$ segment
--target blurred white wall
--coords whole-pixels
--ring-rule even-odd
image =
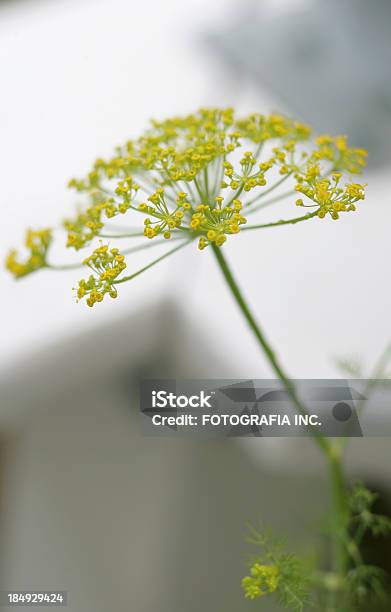
[[[138,409],[138,377],[210,377],[209,362],[201,356],[195,358],[189,349],[196,341],[210,356],[216,377],[225,366],[203,335],[187,321],[169,304],[157,303],[145,311],[100,328],[99,334],[86,332],[39,354],[29,355],[9,376],[0,377],[0,394],[3,409],[0,415],[0,429],[7,432],[8,445],[1,444],[0,589],[60,589],[69,591],[68,609],[74,612],[129,612],[198,612],[202,610],[237,612],[248,609],[240,585],[250,547],[245,541],[246,523],[258,525],[261,520],[290,536],[290,545],[300,550],[308,549],[310,517],[320,515],[328,498],[325,469],[311,440],[300,440],[317,469],[298,478],[286,470],[271,471],[268,463],[255,461],[245,450],[246,441],[163,438],[141,436]],[[262,452],[272,454],[275,448],[273,439],[262,439]],[[176,332],[177,342],[169,342]],[[275,610],[272,602],[267,611]]]

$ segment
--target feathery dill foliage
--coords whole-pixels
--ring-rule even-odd
[[[334,606],[328,607],[329,592],[337,594],[338,608],[341,612],[354,612],[368,608],[363,606],[373,605],[386,600],[387,594],[386,585],[388,577],[382,568],[366,563],[360,550],[363,539],[367,532],[376,537],[385,537],[391,535],[391,518],[376,514],[372,508],[378,496],[359,482],[354,485],[348,497],[348,515],[344,532],[337,535],[344,544],[348,561],[345,574],[340,575],[332,571],[323,571],[300,557],[287,551],[283,542],[275,538],[269,530],[259,531],[251,527],[250,542],[261,549],[261,553],[250,566],[250,573],[242,579],[242,587],[246,598],[254,600],[270,595],[274,596],[280,605],[293,612],[302,612],[308,609],[314,609],[315,603],[323,610],[335,610]]]
[[[364,185],[350,181],[350,176],[362,172],[367,154],[363,149],[349,148],[345,136],[321,136],[312,140],[309,126],[276,114],[267,115],[255,114],[236,119],[233,109],[206,108],[187,116],[151,122],[150,126],[138,139],[130,140],[118,148],[111,160],[97,159],[86,178],[70,180],[69,186],[85,196],[84,206],[75,216],[66,220],[63,225],[67,233],[66,247],[78,250],[88,246],[95,240],[107,237],[105,224],[116,217],[130,217],[143,222],[139,231],[109,236],[112,240],[143,235],[150,240],[184,239],[182,246],[196,238],[200,251],[210,246],[220,247],[230,238],[243,230],[294,223],[316,217],[338,219],[341,213],[355,210],[357,202],[364,199]],[[101,243],[83,262],[92,271],[87,279],[80,281],[77,291],[78,299],[86,298],[89,307],[102,300],[105,295],[116,297],[115,284],[134,277],[119,277],[127,265],[120,252]],[[52,232],[48,229],[35,232],[29,229],[25,245],[30,254],[23,260],[14,249],[8,255],[5,267],[18,278],[40,269],[54,267],[47,261]],[[258,210],[271,203],[264,197],[285,182],[291,186],[289,192],[275,196],[274,201],[290,195],[298,206],[310,209],[304,216],[260,225],[248,225],[248,218]]]
[[[250,565],[250,575],[245,576],[242,580],[242,587],[246,598],[254,600],[269,594],[273,594],[280,605],[295,612],[302,612],[310,602],[310,587],[309,572],[304,561],[296,555],[286,551],[283,542],[275,538],[270,531],[258,531],[252,528],[251,542],[261,549],[261,555]]]
[[[391,535],[391,519],[386,516],[376,514],[373,510],[373,506],[378,498],[377,494],[367,489],[363,484],[359,482],[355,486],[352,491],[350,498],[350,520],[352,528],[356,528],[355,537],[362,538],[366,531],[370,531],[374,537]]]
[[[376,566],[367,564],[362,556],[360,548],[364,537],[368,532],[376,538],[391,536],[391,519],[387,516],[376,514],[373,507],[379,495],[367,489],[360,481],[353,488],[349,500],[349,521],[347,527],[346,545],[351,561],[352,566],[347,575],[347,598],[352,610],[361,605],[386,599],[386,585],[388,577],[382,569]]]

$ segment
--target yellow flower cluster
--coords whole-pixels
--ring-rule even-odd
[[[224,206],[224,198],[217,195],[215,207],[205,204],[201,204],[196,207],[196,211],[192,215],[190,225],[191,229],[198,234],[201,233],[198,244],[200,250],[206,248],[209,244],[213,244],[219,247],[223,245],[226,240],[226,236],[239,233],[241,225],[247,222],[246,218],[241,214],[242,204],[239,199],[235,199]]]
[[[355,211],[357,201],[365,199],[365,185],[354,183],[349,183],[342,187],[339,184],[342,176],[342,172],[335,172],[331,175],[331,179],[321,176],[321,172],[319,162],[308,166],[306,174],[296,177],[298,182],[295,189],[303,194],[318,206],[318,217],[323,218],[328,214],[334,219],[338,219],[340,212]],[[301,198],[296,201],[297,206],[306,206]]]
[[[254,563],[250,571],[251,575],[247,576],[242,579],[242,585],[246,598],[251,599],[255,599],[267,594],[275,592],[279,585],[280,573],[278,566],[274,565],[261,565],[258,563]]]
[[[92,175],[94,182],[97,177],[111,179],[120,177],[138,171],[155,170],[162,173],[162,183],[167,184],[181,180],[192,181],[201,169],[218,157],[230,153],[237,147],[240,134],[234,130],[234,110],[230,109],[201,109],[196,113],[183,117],[176,117],[159,122],[153,120],[150,127],[139,139],[128,141],[124,147],[117,148],[116,155],[108,161],[98,159],[95,163]],[[80,190],[87,190],[91,184],[91,178],[85,181],[73,180],[74,184],[78,186]]]
[[[268,116],[259,114],[252,114],[236,122],[236,126],[242,136],[256,143],[261,143],[270,139],[280,138],[297,141],[306,140],[311,136],[311,129],[306,125],[292,120],[286,117],[274,113]]]
[[[92,171],[85,180],[72,179],[70,184],[80,191],[87,191],[100,185],[102,180],[119,178],[139,172],[153,171],[159,174],[159,180],[162,185],[171,185],[178,181],[192,182],[203,169],[220,158],[224,159],[236,149],[246,142],[257,144],[272,139],[279,139],[286,143],[308,139],[311,130],[306,126],[279,115],[273,114],[269,116],[254,114],[242,120],[235,120],[233,109],[213,109],[201,109],[196,113],[183,117],[175,117],[161,122],[151,121],[151,127],[139,139],[127,142],[125,146],[117,148],[115,156],[106,162],[101,158],[96,161]],[[248,150],[246,161],[241,161],[241,165],[247,163],[253,154]]]
[[[308,126],[274,113],[270,115],[252,114],[241,119],[236,119],[233,109],[203,108],[193,114],[153,122],[142,136],[117,148],[115,156],[107,161],[99,158],[86,178],[82,180],[73,179],[69,184],[90,197],[90,205],[73,219],[65,222],[68,233],[67,245],[80,249],[100,233],[107,219],[134,208],[146,215],[144,222],[144,235],[150,239],[160,235],[169,240],[174,233],[193,232],[198,235],[201,250],[211,243],[221,247],[229,234],[237,233],[240,225],[245,222],[237,210],[232,210],[231,204],[250,191],[259,197],[269,180],[265,175],[274,170],[284,178],[296,178],[296,189],[311,200],[310,205],[318,206],[321,219],[328,213],[335,219],[343,210],[354,210],[355,203],[363,197],[363,185],[359,199],[351,196],[352,183],[343,190],[328,178],[332,171],[359,173],[365,164],[365,150],[349,148],[345,137],[320,136],[308,151],[303,150],[303,143],[310,138],[311,132]],[[226,210],[218,204],[223,191],[228,194],[224,200],[231,203]],[[136,198],[139,188],[143,193],[143,201],[137,203]],[[260,159],[263,145],[269,147],[265,158]],[[241,204],[245,210],[249,202],[242,198]]]
[[[77,291],[77,295],[78,299],[86,298],[87,305],[91,307],[97,302],[101,302],[107,293],[111,298],[117,298],[117,291],[113,283],[116,279],[126,267],[124,256],[120,254],[119,250],[116,248],[109,249],[108,245],[102,245],[94,250],[92,254],[82,262],[89,267],[93,272],[87,280],[80,280]]]
[[[332,137],[328,135],[323,135],[318,137],[315,141],[318,148],[312,155],[313,160],[326,160],[332,163],[335,170],[345,171],[352,174],[357,174],[361,173],[365,166],[368,153],[364,149],[348,147],[346,136],[341,136]]]
[[[137,208],[141,211],[154,217],[154,221],[147,217],[144,221],[145,228],[144,235],[151,239],[162,233],[165,239],[171,238],[171,231],[181,226],[186,211],[191,209],[191,205],[187,199],[187,194],[184,192],[179,192],[176,199],[176,208],[170,211],[170,207],[165,198],[165,193],[163,188],[158,188],[152,195],[148,197],[149,204],[145,203],[141,203]]]
[[[67,247],[72,247],[78,250],[82,248],[99,234],[104,225],[106,219],[110,219],[120,214],[124,214],[132,207],[132,203],[138,191],[139,187],[131,177],[126,177],[118,182],[112,197],[107,198],[103,198],[104,191],[97,189],[97,173],[90,173],[88,183],[72,179],[69,183],[70,186],[75,188],[79,191],[89,190],[91,203],[84,212],[79,213],[74,219],[66,219],[63,224],[67,231]],[[94,179],[91,178],[91,174],[94,174]],[[87,183],[90,187],[86,187]]]
[[[222,181],[221,186],[222,189],[229,187],[233,190],[243,190],[247,192],[257,187],[266,185],[265,172],[273,166],[273,161],[259,164],[258,170],[254,172],[252,171],[257,161],[252,152],[246,151],[240,161],[240,170],[235,171],[233,164],[227,160],[223,163],[225,180]]]
[[[309,218],[330,216],[336,220],[342,211],[354,211],[358,201],[364,199],[364,185],[351,181],[350,175],[362,172],[366,159],[366,152],[361,149],[350,148],[344,136],[321,136],[312,141],[309,127],[279,114],[253,114],[237,119],[233,109],[202,108],[195,113],[162,121],[152,121],[148,129],[139,137],[116,148],[114,156],[107,160],[98,158],[85,179],[71,179],[69,186],[76,189],[84,200],[75,216],[62,223],[67,231],[67,246],[79,250],[98,237],[129,238],[144,234],[148,238],[172,238],[197,239],[201,251],[210,245],[221,247],[231,235],[237,234],[253,213],[263,206],[264,196],[286,182],[290,190],[271,198],[277,200],[290,194],[298,206],[311,207],[312,212],[297,219],[282,220],[278,223],[247,225],[245,230],[294,222]],[[119,274],[125,265],[121,255],[107,251],[105,257],[114,257],[110,262],[103,257],[102,246],[83,262],[90,267],[99,265],[99,275],[79,284],[79,297],[87,296],[89,305],[102,300],[105,294],[116,295],[115,289],[106,276],[101,278],[107,267]],[[6,267],[16,276],[22,276],[46,266],[46,258],[51,236],[49,230],[29,233],[26,245],[30,250],[30,257],[22,263],[13,249],[7,257]],[[141,219],[143,231],[119,232],[115,226],[108,234],[105,225],[113,218],[131,214],[135,221]],[[298,200],[295,191],[301,196]]]
[[[22,277],[42,268],[46,267],[47,263],[46,259],[48,250],[52,240],[52,233],[50,229],[36,230],[29,229],[26,233],[25,242],[25,246],[29,252],[28,257],[23,261],[19,260],[17,251],[13,248],[8,254],[6,260],[6,268],[17,278]]]

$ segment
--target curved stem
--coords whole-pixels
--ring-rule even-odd
[[[348,562],[346,547],[346,531],[349,517],[347,489],[343,472],[342,461],[342,452],[326,438],[313,429],[314,436],[313,438],[327,460],[333,494],[333,502],[334,526],[332,538],[333,549],[332,570],[338,575],[341,580],[345,578]],[[308,414],[308,410],[298,396],[294,385],[285,372],[272,348],[246,302],[236,282],[225,258],[220,248],[213,245],[213,251],[230,290],[243,315],[254,334],[261,348],[274,372],[282,383],[297,411],[301,414]],[[338,592],[331,591],[329,595],[329,611],[337,612],[340,596]]]
[[[254,317],[241,292],[235,280],[221,249],[213,245],[213,251],[227,283],[242,313],[255,336],[261,348],[268,360],[274,372],[283,384],[289,396],[297,411],[303,415],[307,415],[308,411],[298,396],[294,385],[282,368],[275,353],[266,338],[263,332]],[[321,449],[328,454],[330,444],[317,430],[313,429],[314,433],[314,439]]]
[[[346,575],[348,568],[348,557],[346,545],[346,533],[349,517],[348,493],[342,466],[342,455],[336,447],[335,452],[328,455],[331,482],[334,500],[334,523],[332,526],[332,559],[331,561],[332,569],[342,580]],[[339,593],[334,591],[329,591],[328,600],[328,606],[327,610],[330,612],[337,612],[341,609],[340,604],[341,602]]]
[[[205,195],[202,191],[200,187],[198,181],[197,183],[197,178],[194,178],[194,182],[196,189],[196,190],[201,201],[202,202],[206,200]]]
[[[384,377],[384,370],[387,366],[391,356],[391,342],[388,342],[385,348],[378,359],[374,366],[373,371],[370,377],[376,385],[376,380],[380,377]]]
[[[130,275],[117,280],[111,281],[115,284],[120,284],[127,281],[131,280],[155,265],[169,256],[175,252],[181,249],[193,240],[187,240],[176,247],[167,252],[158,258],[154,260],[134,273]]]
[[[55,271],[59,271],[77,269],[83,266],[84,265],[80,262],[75,262],[77,263],[63,264],[53,264],[47,263],[44,267],[44,269],[54,270]]]
[[[162,245],[168,241],[165,240],[156,240],[152,241],[146,241],[141,244],[125,249],[121,249],[121,254],[127,255],[149,249],[157,246]],[[85,265],[82,261],[69,264],[53,264],[47,263],[44,269],[57,270],[68,270],[74,269],[81,268]],[[170,239],[171,242],[181,240],[183,240],[184,236],[175,236]]]
[[[127,255],[145,250],[151,249],[151,248],[162,245],[168,242],[165,238],[162,240],[149,240],[135,246],[125,249],[121,249],[121,254]],[[170,238],[170,242],[181,240],[183,240],[183,236],[175,236]]]
[[[234,201],[236,199],[240,196],[244,188],[244,187],[243,183],[237,190],[233,196],[231,196],[231,198],[226,205],[226,206],[230,206]]]
[[[260,224],[249,226],[243,227],[240,231],[245,231],[264,228],[280,226],[285,225],[295,224],[312,218],[317,216],[319,210],[317,210],[302,216],[286,220],[280,220],[275,222],[271,222],[266,224]]]
[[[334,562],[333,560],[334,569],[341,575],[345,574],[347,567],[347,554],[345,538],[345,533],[349,514],[348,505],[347,488],[342,466],[342,454],[338,452],[329,454],[330,473],[334,491],[334,498],[336,523],[335,526],[336,536],[334,544]]]
[[[295,193],[297,194],[298,193],[293,190],[289,190],[273,197],[263,202],[262,202],[246,211],[247,214],[251,214],[256,212],[259,210],[266,208],[271,205],[286,198],[295,194]],[[247,207],[246,203],[244,206]]]

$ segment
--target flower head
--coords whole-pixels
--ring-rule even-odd
[[[85,178],[71,180],[68,185],[77,191],[83,201],[76,215],[62,222],[67,233],[66,246],[80,251],[99,238],[133,238],[139,236],[150,246],[170,240],[196,241],[200,250],[219,248],[242,231],[296,222],[316,217],[338,219],[342,213],[354,211],[358,202],[364,199],[365,185],[353,182],[349,176],[362,171],[366,158],[365,150],[349,147],[346,137],[324,135],[312,140],[310,127],[275,113],[269,115],[253,114],[240,118],[236,117],[233,108],[203,108],[192,114],[153,122],[141,136],[116,148],[114,156],[106,160],[99,157]],[[86,296],[88,305],[101,301],[106,293],[113,297],[117,294],[110,275],[119,275],[125,266],[123,256],[127,249],[121,254],[99,247],[82,262],[93,269],[94,275],[79,285],[79,297]],[[51,236],[49,230],[29,233],[28,246],[31,255],[24,263],[19,260],[15,251],[11,251],[6,262],[7,268],[16,276],[22,276],[46,266],[46,258]],[[259,209],[272,202],[290,196],[295,204],[312,210],[302,217],[251,226],[249,220]],[[108,234],[110,223],[126,216],[139,224],[135,231],[125,228],[125,234],[114,225],[114,233]],[[275,194],[269,202],[267,195],[275,189]],[[280,186],[284,183],[284,193],[280,193]]]
[[[52,234],[50,229],[34,230],[30,229],[26,231],[25,242],[25,248],[29,251],[29,255],[23,260],[20,259],[16,250],[12,249],[8,254],[6,260],[6,268],[17,278],[25,276],[46,266],[46,259],[48,250],[52,240]]]
[[[102,244],[88,257],[82,262],[92,270],[92,274],[85,280],[83,279],[79,281],[77,292],[78,299],[86,298],[87,305],[91,307],[97,302],[101,302],[107,293],[111,298],[117,298],[117,291],[113,283],[126,267],[124,256],[120,254],[119,250],[115,248],[109,249],[108,245]]]
[[[280,578],[280,571],[278,565],[262,565],[258,563],[254,563],[251,568],[249,576],[245,576],[242,580],[242,585],[246,599],[255,599],[267,594],[275,592],[278,587]]]

